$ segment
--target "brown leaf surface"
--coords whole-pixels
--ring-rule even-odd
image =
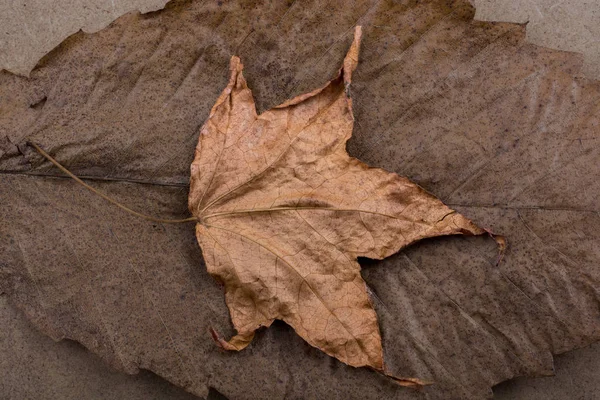
[[[210,385],[231,398],[406,398],[457,399],[485,397],[493,384],[514,376],[552,373],[552,356],[600,338],[599,283],[600,199],[598,128],[600,89],[597,83],[572,77],[582,64],[578,56],[525,44],[523,26],[473,22],[473,9],[464,1],[411,1],[326,4],[322,2],[269,3],[245,2],[173,2],[163,11],[146,16],[126,15],[98,34],[73,36],[43,60],[27,79],[0,72],[0,289],[44,332],[55,338],[75,339],[115,367],[131,373],[143,367],[203,397]],[[200,128],[227,80],[224,72],[232,54],[240,55],[260,111],[321,85],[335,75],[356,24],[364,26],[362,53],[351,87],[355,125],[347,152],[366,163],[405,175],[478,224],[506,236],[510,245],[502,263],[496,268],[494,243],[483,238],[450,237],[423,241],[381,261],[362,260],[362,276],[371,289],[380,324],[386,366],[395,376],[414,376],[437,383],[420,392],[406,391],[373,371],[348,367],[305,343],[289,327],[277,323],[260,332],[248,348],[240,353],[220,352],[206,333],[211,325],[224,335],[234,334],[221,290],[208,274],[190,226],[153,225],[124,214],[67,180],[23,145],[26,138],[37,142],[62,162],[123,203],[154,215],[186,217],[189,169]]]
[[[418,240],[430,237],[455,234],[483,234],[482,230],[407,179],[380,169],[371,168],[347,154],[345,146],[353,131],[352,101],[349,94],[352,74],[358,63],[361,27],[356,27],[354,39],[337,77],[326,85],[309,93],[300,95],[257,116],[252,94],[242,73],[243,67],[238,57],[231,58],[229,83],[217,101],[200,133],[199,142],[191,169],[189,208],[198,219],[196,232],[209,273],[225,284],[226,300],[237,335],[229,341],[217,340],[227,350],[241,350],[249,344],[258,328],[270,326],[275,319],[283,320],[310,344],[354,367],[366,366],[385,373],[381,340],[377,319],[361,275],[357,257],[381,259]],[[421,384],[418,379],[400,379],[401,384],[409,386]]]

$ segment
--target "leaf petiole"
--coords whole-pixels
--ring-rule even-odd
[[[199,220],[195,217],[191,217],[183,219],[165,219],[149,216],[138,212],[120,203],[112,198],[86,183],[67,169],[51,156],[42,149],[36,144],[32,142],[27,142],[27,144],[35,149],[40,154],[67,175],[81,185],[95,194],[99,196],[130,214],[153,222],[164,223],[179,223],[196,222]]]

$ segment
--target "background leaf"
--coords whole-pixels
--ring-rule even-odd
[[[599,183],[591,171],[598,162],[598,84],[572,76],[580,66],[579,57],[526,44],[522,26],[472,22],[473,10],[465,1],[365,2],[350,6],[315,2],[284,4],[172,2],[164,11],[147,16],[127,15],[96,35],[76,34],[45,58],[28,79],[0,73],[1,262],[0,287],[38,328],[55,338],[73,338],[123,371],[147,368],[203,397],[210,385],[231,398],[273,397],[480,398],[496,383],[517,375],[551,373],[552,356],[600,338],[598,299]],[[260,333],[251,347],[235,355],[219,353],[205,331],[212,324],[224,334],[231,333],[221,291],[205,271],[191,228],[154,225],[124,215],[65,179],[48,177],[59,174],[22,145],[26,138],[37,141],[77,174],[94,178],[94,184],[122,202],[155,215],[185,216],[189,165],[200,125],[227,78],[226,67],[230,54],[240,54],[261,110],[324,83],[333,75],[348,46],[354,24],[364,25],[363,55],[352,86],[357,124],[348,151],[363,161],[408,176],[480,225],[506,235],[510,246],[503,263],[494,268],[492,244],[482,238],[447,238],[424,242],[364,270],[363,277],[373,289],[389,367],[399,375],[426,377],[438,383],[422,392],[407,392],[368,371],[349,368],[312,349],[282,324]]]

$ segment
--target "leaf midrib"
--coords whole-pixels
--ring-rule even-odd
[[[507,204],[463,203],[444,203],[451,208],[465,207],[472,208],[483,208],[513,210],[529,210],[552,211],[578,212],[599,214],[600,210],[586,208],[584,207],[552,206],[527,205],[521,206],[512,206]],[[146,186],[168,187],[181,188],[189,188],[189,182],[173,182],[173,183],[120,177],[110,178],[111,177],[89,176],[85,175],[81,176],[77,176],[84,180],[103,181],[103,182],[119,184],[119,183],[132,184],[138,184]],[[48,179],[60,179],[71,180],[69,176],[55,174],[37,173],[19,171],[1,170],[0,175],[22,176],[35,178]]]
[[[320,211],[343,212],[349,212],[364,213],[382,216],[388,218],[407,221],[415,223],[419,223],[427,225],[432,225],[425,222],[417,221],[406,218],[401,218],[399,214],[398,216],[393,215],[369,210],[348,208],[324,207],[312,207],[308,206],[306,207],[281,207],[265,208],[247,209],[226,211],[209,214],[205,216],[201,216],[201,219],[205,221],[210,218],[219,217],[226,217],[245,214],[292,211],[298,211],[307,210]],[[442,219],[451,214],[456,213],[453,210],[445,215]],[[401,214],[408,206],[399,213]]]

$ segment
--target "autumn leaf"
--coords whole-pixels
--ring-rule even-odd
[[[354,39],[337,77],[326,85],[309,93],[300,95],[257,116],[252,94],[242,74],[243,66],[237,56],[231,59],[229,84],[218,99],[202,129],[191,172],[189,208],[199,221],[196,230],[209,273],[224,283],[227,303],[238,334],[230,340],[216,339],[227,350],[241,350],[249,344],[258,328],[270,326],[275,319],[280,319],[292,326],[299,335],[312,345],[354,367],[366,366],[385,373],[381,341],[377,319],[361,275],[357,257],[381,259],[422,238],[455,234],[480,234],[485,232],[407,179],[380,169],[371,168],[346,153],[345,144],[351,136],[354,122],[350,94],[351,76],[358,62],[361,28],[357,26]],[[406,386],[422,384],[420,380],[403,378],[397,380]]]
[[[44,58],[27,79],[0,71],[0,291],[41,332],[57,340],[68,338],[81,344],[112,367],[131,374],[145,368],[205,399],[210,386],[232,399],[274,398],[479,399],[491,395],[491,386],[516,376],[552,374],[553,356],[600,339],[599,277],[598,159],[599,83],[576,77],[582,63],[579,56],[526,44],[524,25],[473,22],[474,9],[464,0],[333,2],[270,2],[259,5],[254,1],[208,2],[175,0],[162,11],[148,15],[128,14],[96,34],[75,34]],[[88,183],[135,210],[170,219],[188,217],[189,169],[200,130],[227,81],[226,70],[232,54],[240,55],[259,111],[320,86],[334,76],[350,44],[354,25],[364,26],[360,62],[351,79],[355,131],[347,144],[348,153],[364,162],[406,176],[479,225],[505,235],[511,246],[497,266],[495,243],[481,236],[452,236],[420,241],[382,260],[359,259],[378,316],[387,372],[436,382],[420,391],[410,391],[365,368],[351,368],[308,344],[287,325],[278,321],[258,331],[252,345],[240,352],[221,352],[207,333],[211,326],[228,338],[235,335],[222,290],[208,273],[192,226],[151,223],[126,214],[72,182],[24,143],[33,140]]]

